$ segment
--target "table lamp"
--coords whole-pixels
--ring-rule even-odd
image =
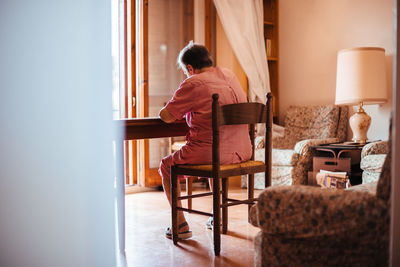
[[[335,104],[340,105],[358,105],[358,111],[350,117],[349,123],[353,133],[352,141],[356,143],[364,144],[368,141],[367,133],[371,123],[371,117],[363,110],[363,105],[385,103],[387,100],[387,87],[385,65],[385,49],[377,47],[359,47],[357,48],[346,49],[338,51],[337,66],[336,95]]]

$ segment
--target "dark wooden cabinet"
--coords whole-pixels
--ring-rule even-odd
[[[341,161],[350,160],[350,170],[344,169],[339,169],[334,171],[345,171],[348,173],[351,185],[356,185],[362,183],[362,171],[360,167],[361,156],[361,152],[364,145],[359,145],[355,146],[335,144],[326,144],[312,147],[316,152],[316,157],[320,157],[328,159],[332,159],[332,161],[328,160],[326,161],[338,165],[342,163]],[[345,164],[342,165],[345,166]]]

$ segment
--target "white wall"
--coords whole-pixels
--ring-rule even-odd
[[[335,100],[336,68],[337,52],[341,49],[362,46],[378,46],[386,49],[387,61],[388,84],[387,89],[389,97],[388,102],[381,106],[366,106],[365,110],[372,118],[372,123],[368,135],[369,139],[388,139],[388,120],[392,104],[392,66],[394,49],[393,24],[393,0],[300,0],[281,0],[279,4],[279,55],[280,59],[279,76],[280,96],[279,100],[280,110],[280,121],[282,122],[284,112],[290,105],[303,104],[333,104]],[[351,131],[348,139],[352,137]]]
[[[87,0],[57,1],[38,0],[34,1],[2,0],[0,6],[0,174],[0,266],[116,266],[114,189],[113,184],[112,140],[113,136],[111,100],[111,92],[110,1]]]

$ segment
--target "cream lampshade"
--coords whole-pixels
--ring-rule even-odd
[[[340,105],[348,104],[349,105],[359,105],[358,110],[354,115],[350,117],[350,126],[353,132],[353,142],[360,143],[365,143],[368,139],[367,134],[371,121],[371,117],[363,110],[363,105],[385,103],[387,100],[387,86],[385,64],[385,49],[377,47],[361,47],[357,48],[346,49],[338,51],[337,66],[336,95],[335,104]]]

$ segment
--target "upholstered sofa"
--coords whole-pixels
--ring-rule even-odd
[[[372,184],[372,188],[376,183],[365,184],[354,186],[348,190],[332,189],[323,189],[316,187],[300,185],[286,186],[273,186],[266,189],[260,194],[258,202],[251,209],[250,222],[261,230],[255,238],[255,266],[387,266],[389,253],[390,197],[391,176],[390,171],[391,155],[389,138],[387,155],[376,187],[376,191],[371,193],[368,185]],[[367,153],[368,148],[363,152]]]
[[[271,181],[273,186],[278,185],[307,184],[307,172],[312,169],[312,159],[315,153],[310,147],[316,145],[345,141],[347,136],[348,110],[348,106],[322,105],[316,106],[290,106],[287,110],[284,121],[284,132],[283,136],[273,136],[272,141],[272,177]],[[256,137],[256,143],[255,160],[264,160],[264,137]],[[264,181],[265,181],[263,174],[255,174],[255,189],[265,189]],[[247,179],[242,178],[242,187],[246,187],[246,183]]]

